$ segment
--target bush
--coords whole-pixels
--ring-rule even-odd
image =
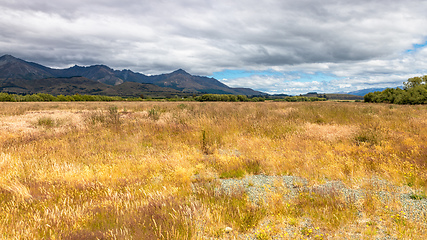
[[[15,102],[15,98],[14,100],[13,95],[6,93],[0,93],[0,101],[3,102]]]

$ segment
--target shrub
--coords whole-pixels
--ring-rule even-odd
[[[15,102],[15,97],[14,99],[13,95],[6,93],[0,93],[0,101],[3,102]]]
[[[148,111],[148,117],[151,118],[151,119],[157,121],[155,120],[159,120],[160,116],[160,113],[158,109],[154,107],[155,108],[153,108],[149,110]]]

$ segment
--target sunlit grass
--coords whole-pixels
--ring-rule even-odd
[[[311,186],[331,180],[340,180],[348,187],[370,191],[376,188],[368,183],[371,178],[379,178],[397,186],[406,186],[415,192],[409,197],[416,201],[423,201],[427,188],[427,108],[423,106],[397,106],[350,103],[321,102],[317,103],[206,103],[127,102],[97,103],[3,103],[0,108],[0,239],[187,239],[240,237],[244,234],[250,234],[259,239],[269,239],[269,237],[327,239],[326,235],[339,237],[344,229],[362,234],[367,238],[380,234],[383,227],[393,236],[422,236],[426,231],[422,221],[414,221],[407,219],[399,213],[401,206],[396,198],[384,204],[376,195],[368,195],[360,202],[348,202],[337,192],[300,190],[300,194],[293,199],[284,198],[288,190],[270,194],[264,202],[254,203],[249,200],[244,190],[236,188],[232,195],[218,191],[220,179],[240,179],[248,175],[290,175],[306,178]],[[294,232],[286,232],[287,228],[296,228]]]

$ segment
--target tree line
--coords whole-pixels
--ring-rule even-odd
[[[265,101],[265,98],[261,97],[255,97],[249,98],[245,95],[237,95],[217,94],[205,94],[203,95],[194,97],[194,100],[197,101],[203,102],[210,101],[232,102],[250,102],[248,101],[255,102],[261,102]]]
[[[201,102],[210,101],[235,102],[262,102],[266,99],[262,97],[254,97],[250,98],[244,95],[236,95],[214,94],[206,94],[199,96],[184,98],[176,96],[171,98],[160,98],[156,99],[150,98],[144,98],[141,93],[141,97],[135,97],[125,98],[117,96],[88,95],[82,95],[78,94],[72,95],[62,95],[54,96],[50,94],[44,93],[31,94],[23,95],[0,92],[0,102],[60,102],[89,101],[151,101],[155,100],[178,101],[197,101]]]
[[[388,88],[381,92],[377,92],[369,93],[364,96],[364,102],[381,103],[406,104],[427,104],[427,75],[423,75],[425,76],[409,78],[408,81],[403,83],[404,85],[403,89],[397,88]]]
[[[274,99],[274,101],[278,101],[293,102],[311,102],[320,101],[324,101],[328,100],[325,98],[317,97],[313,97],[295,96],[290,96],[288,97],[287,97],[279,99]]]
[[[62,95],[54,96],[50,94],[42,93],[22,95],[16,94],[12,94],[0,92],[0,102],[59,102],[64,101],[62,102],[83,101],[123,101],[127,100],[127,101],[131,100],[135,101],[142,100],[141,98],[127,98],[125,99],[121,97],[115,96],[88,95],[81,95],[77,94],[73,95]]]

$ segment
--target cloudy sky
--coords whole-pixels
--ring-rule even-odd
[[[399,86],[410,77],[427,74],[427,1],[421,0],[267,0],[60,0],[0,0],[0,55],[7,54],[55,68],[63,68],[75,65],[105,64],[115,69],[128,69],[146,74],[167,73],[181,68],[194,75],[211,76],[232,87],[247,87],[271,93],[299,94],[311,91],[326,92],[342,92],[375,87],[392,87]]]

